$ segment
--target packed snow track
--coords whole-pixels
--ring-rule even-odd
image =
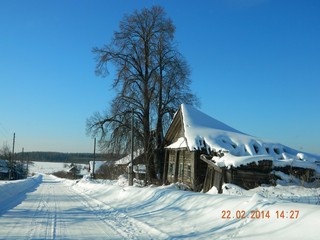
[[[0,239],[152,239],[162,237],[166,237],[165,234],[135,219],[115,210],[103,203],[85,194],[81,194],[62,182],[58,179],[48,175],[44,175],[39,177],[36,181],[23,192],[18,194],[12,194],[11,199],[6,200],[6,206],[1,208],[0,215]]]
[[[307,239],[318,240],[320,233],[318,225],[320,213],[320,189],[293,185],[262,186],[251,190],[245,190],[231,184],[225,184],[223,194],[217,194],[217,189],[213,188],[205,194],[188,191],[183,191],[184,185],[179,183],[163,186],[152,186],[142,187],[137,184],[129,187],[126,176],[121,176],[116,180],[92,179],[86,176],[78,180],[67,180],[48,175],[37,175],[26,179],[13,181],[0,180],[0,240],[33,239],[39,240],[46,239],[65,239],[69,240],[88,239],[160,239],[190,239],[205,240],[209,239],[230,240],[238,239],[255,240],[284,239],[296,240]],[[291,212],[296,213],[293,217]]]

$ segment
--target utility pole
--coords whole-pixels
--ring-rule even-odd
[[[129,186],[133,186],[133,162],[134,156],[133,158],[134,150],[134,132],[133,134],[134,126],[134,109],[132,109],[132,113],[131,130],[131,161],[129,165],[129,177],[128,175],[129,181]]]
[[[27,173],[28,175],[27,171],[26,167],[25,169],[24,154],[24,147],[22,147],[21,159],[20,162],[21,164],[23,177],[27,178]]]
[[[92,170],[92,178],[95,179],[95,167],[96,153],[96,138],[94,138],[94,156]]]
[[[21,161],[24,162],[24,147],[22,147]]]
[[[13,135],[13,142],[12,153],[10,159],[10,166],[9,175],[9,179],[10,181],[13,177],[13,167],[14,155],[15,139],[15,132]]]
[[[29,170],[29,155],[27,155],[27,165],[26,172],[28,178]]]

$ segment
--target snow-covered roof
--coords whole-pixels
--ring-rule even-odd
[[[308,167],[319,168],[314,162],[320,161],[320,156],[306,153],[302,153],[298,151],[281,144],[268,141],[249,135],[233,128],[211,117],[189,105],[182,104],[180,109],[182,116],[184,133],[184,137],[180,138],[175,142],[168,146],[167,148],[178,148],[187,147],[191,151],[202,149],[207,149],[208,153],[213,152],[224,152],[224,157],[214,157],[213,159],[219,166],[239,166],[239,165],[262,160],[273,160],[275,165],[290,165],[302,167],[308,165]]]
[[[90,173],[93,173],[93,163],[95,163],[95,167],[94,168],[95,172],[100,169],[101,166],[105,164],[108,164],[108,161],[89,161],[89,165]]]
[[[8,161],[6,160],[4,160],[0,159],[0,173],[8,173],[9,171],[8,165]]]
[[[133,171],[134,173],[138,173],[145,174],[146,172],[146,165],[144,164],[138,164],[133,166]]]
[[[180,137],[177,141],[173,143],[166,147],[167,148],[171,149],[186,148],[187,146],[186,139],[184,137]]]
[[[115,160],[115,165],[126,165],[130,163],[131,161],[131,153],[122,158],[116,161]],[[133,152],[133,157],[134,159],[138,157],[142,154],[143,154],[143,149],[137,149],[137,150]]]

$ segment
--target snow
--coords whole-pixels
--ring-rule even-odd
[[[274,187],[262,186],[248,191],[231,184],[224,184],[223,189],[223,194],[217,194],[217,190],[213,188],[206,194],[187,191],[183,184],[173,184],[159,187],[151,186],[142,188],[137,186],[128,186],[127,178],[122,176],[117,180],[95,180],[85,177],[79,181],[60,179],[51,175],[38,175],[25,180],[13,181],[0,181],[0,237],[6,239],[179,239],[319,239],[320,230],[317,225],[320,212],[320,189],[312,188],[306,188],[302,186],[278,185]],[[230,210],[230,218],[222,217]],[[243,212],[246,218],[238,218]],[[283,218],[278,215],[283,211]],[[262,212],[269,216],[262,217]]]
[[[53,162],[31,162],[33,163],[29,164],[29,173],[33,174],[36,173],[42,173],[49,174],[60,171],[64,171],[68,172],[69,169],[70,171],[70,167],[71,163]],[[80,173],[81,175],[85,175],[88,174],[88,164],[75,164],[80,167]]]
[[[237,130],[205,114],[191,106],[182,104],[181,109],[182,114],[185,139],[184,143],[190,151],[206,148],[209,154],[212,151],[225,153],[222,158],[214,157],[213,160],[221,167],[227,167],[245,165],[251,162],[256,162],[262,160],[272,160],[275,166],[291,166],[315,169],[320,174],[320,166],[317,164],[320,160],[320,156],[312,154],[300,152],[281,144],[268,141],[252,136]],[[173,148],[180,148],[179,144],[182,144],[182,139],[179,140],[168,147]]]
[[[29,172],[32,173],[52,173],[58,171],[67,171],[68,167],[67,164],[60,162],[33,162],[33,163],[29,165]]]
[[[130,163],[131,161],[131,153],[122,158],[116,161],[115,160],[115,165],[126,165]],[[139,149],[133,152],[133,159],[134,159],[141,155],[142,153],[143,155],[143,149]]]
[[[138,173],[145,174],[146,172],[146,165],[144,164],[138,164],[133,166],[133,171],[134,173]]]
[[[8,162],[9,161],[5,160],[0,159],[0,173],[8,173],[9,171],[8,166]]]
[[[109,164],[109,162],[105,161],[90,161],[89,164],[90,173],[93,173],[93,169],[94,169],[95,172],[97,172],[100,168],[101,167],[106,164]],[[94,164],[94,168],[93,168],[93,164]]]
[[[0,215],[5,211],[13,207],[16,202],[22,200],[24,195],[28,192],[34,190],[33,188],[40,183],[41,179],[41,175],[37,175],[39,176],[32,177],[25,180],[7,181],[2,181],[0,180]]]
[[[187,145],[186,141],[184,137],[180,137],[177,141],[173,143],[166,147],[166,148],[171,149],[186,148],[187,146]]]
[[[234,167],[238,167],[241,165],[245,165],[249,163],[255,162],[258,166],[258,162],[264,160],[273,160],[273,158],[268,155],[264,155],[248,156],[236,157],[230,154],[227,154],[221,158],[217,157],[214,157],[211,159],[215,161],[217,166],[223,167],[228,166],[228,167],[232,166]]]

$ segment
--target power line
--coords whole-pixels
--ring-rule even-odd
[[[8,137],[9,133],[0,121],[0,132],[2,132],[2,135],[5,136],[6,139],[10,138]]]

